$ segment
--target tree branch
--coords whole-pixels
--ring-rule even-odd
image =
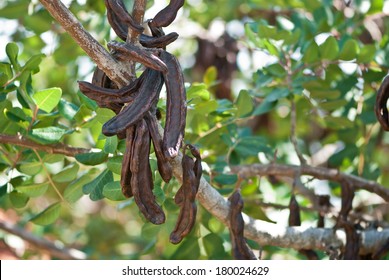
[[[49,252],[51,255],[60,259],[69,260],[79,260],[86,259],[86,254],[78,250],[61,246],[56,243],[51,242],[45,239],[42,239],[35,236],[28,232],[24,229],[3,220],[0,220],[0,229],[17,236],[21,238],[36,247],[44,250]]]
[[[128,64],[116,61],[102,45],[92,37],[90,33],[87,32],[76,18],[62,2],[58,0],[40,0],[41,4],[46,8],[53,17],[69,34],[75,41],[96,64],[100,69],[106,73],[109,78],[120,86],[123,86],[127,84],[131,77],[129,77]]]
[[[367,180],[357,176],[341,172],[335,169],[330,169],[322,167],[302,166],[291,165],[271,164],[267,165],[257,164],[251,164],[253,165],[236,166],[231,167],[232,172],[235,173],[244,178],[248,178],[259,175],[269,175],[290,177],[294,178],[295,174],[308,175],[323,180],[329,180],[335,182],[341,183],[346,181],[357,189],[363,189],[381,196],[384,200],[389,202],[389,189],[381,185],[374,181]]]
[[[72,157],[75,157],[76,154],[87,153],[91,152],[91,150],[83,148],[77,148],[66,145],[61,143],[57,144],[51,144],[53,145],[47,144],[45,145],[37,143],[28,139],[21,135],[12,135],[0,134],[0,144],[11,144],[23,147],[28,148],[44,151],[51,154],[61,154]]]

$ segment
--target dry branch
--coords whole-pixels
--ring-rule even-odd
[[[62,154],[68,156],[73,157],[77,154],[79,154],[91,152],[89,149],[72,147],[61,143],[55,144],[49,144],[43,145],[30,140],[21,135],[12,135],[0,134],[0,144],[11,144],[27,148],[34,149],[46,152],[52,154]]]
[[[86,259],[86,254],[76,249],[67,248],[56,243],[43,239],[37,237],[32,234],[24,229],[8,222],[0,220],[0,229],[17,236],[21,238],[37,248],[47,251],[52,256],[60,259],[69,260],[77,260]]]

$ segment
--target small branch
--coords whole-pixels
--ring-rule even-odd
[[[68,248],[61,246],[56,243],[48,241],[49,240],[39,238],[26,231],[26,230],[8,222],[0,220],[0,229],[9,233],[15,235],[19,237],[36,247],[44,250],[49,252],[53,256],[60,259],[69,260],[79,260],[86,259],[86,254],[83,252],[76,249]]]
[[[27,148],[34,149],[42,151],[52,154],[62,154],[68,156],[73,157],[77,154],[87,153],[92,152],[88,149],[82,148],[76,148],[63,144],[44,145],[32,141],[20,135],[12,135],[0,134],[0,144],[11,144]]]
[[[106,49],[87,32],[76,18],[62,2],[58,0],[40,0],[41,3],[53,17],[69,34],[75,41],[96,64],[100,69],[106,73],[109,78],[119,85],[123,86],[127,84],[130,78],[128,75],[129,72],[127,68],[128,64],[118,62],[112,57]]]
[[[293,178],[297,172],[301,172],[301,175],[305,175],[312,176],[318,179],[331,181],[341,183],[346,181],[354,187],[358,189],[363,189],[372,193],[374,193],[382,197],[385,201],[389,201],[389,189],[381,185],[374,181],[367,180],[363,178],[353,175],[343,173],[335,169],[330,169],[321,167],[303,166],[272,164],[267,165],[257,164],[251,164],[253,165],[239,166],[235,166],[231,167],[232,172],[238,174],[244,178],[248,178],[259,175],[269,175],[289,177]]]
[[[136,23],[141,24],[143,23],[145,11],[146,9],[147,0],[135,0],[133,7],[133,10],[132,15]],[[130,33],[130,39],[132,43],[137,42],[139,37],[139,33],[138,33],[134,30],[133,29]]]

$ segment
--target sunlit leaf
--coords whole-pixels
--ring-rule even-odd
[[[67,182],[74,180],[77,176],[79,168],[79,165],[75,163],[75,164],[70,165],[58,173],[52,176],[52,179],[56,182],[60,183]]]
[[[108,199],[110,200],[117,201],[121,201],[126,199],[122,192],[121,186],[119,181],[114,181],[106,184],[103,189],[103,196]]]
[[[58,202],[51,205],[41,212],[29,220],[35,224],[44,226],[47,225],[54,223],[59,217],[61,209],[61,204],[62,203]]]
[[[61,88],[60,88],[54,87],[56,88],[51,88],[42,90],[35,93],[32,97],[35,103],[38,107],[40,109],[48,113],[50,113],[58,104],[60,100],[62,95],[62,91]]]
[[[85,165],[92,165],[92,166],[100,164],[106,161],[108,157],[108,154],[104,152],[92,152],[90,153],[84,153],[76,154],[75,157],[77,161]]]
[[[18,192],[24,194],[29,197],[38,197],[44,195],[47,190],[49,186],[50,185],[46,182],[44,182],[44,183],[28,185],[23,185],[19,186],[16,188]]]
[[[113,181],[113,176],[112,172],[108,170],[104,170],[103,172],[92,181],[88,183],[83,186],[83,193],[85,194],[89,194],[91,200],[96,201],[104,198],[103,191],[104,186],[109,183]]]

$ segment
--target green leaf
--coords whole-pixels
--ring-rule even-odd
[[[204,83],[209,86],[213,85],[217,78],[217,73],[218,75],[217,68],[215,66],[211,66],[210,68],[209,66],[205,73],[203,79]]]
[[[110,200],[117,201],[121,201],[126,199],[122,192],[121,186],[119,181],[113,181],[115,182],[110,182],[105,185],[103,189],[103,196],[108,199]]]
[[[17,44],[13,42],[11,42],[6,45],[6,53],[12,65],[18,70],[19,66],[17,60],[18,55],[19,51],[19,48]]]
[[[8,184],[8,183],[5,184],[0,186],[0,198],[7,194]]]
[[[332,111],[337,109],[342,108],[347,104],[348,104],[348,101],[344,99],[339,99],[341,100],[336,100],[325,102],[320,103],[319,106],[323,109],[328,111]]]
[[[357,42],[353,39],[348,39],[343,46],[339,55],[339,59],[344,60],[352,60],[356,58],[359,53],[359,47]]]
[[[16,190],[20,193],[25,195],[31,198],[42,196],[47,191],[49,184],[46,182],[42,183],[29,185],[23,186],[24,185],[16,187]]]
[[[225,250],[223,245],[224,241],[220,236],[214,233],[211,233],[207,235],[202,239],[204,246],[204,248],[207,254],[207,259],[220,259],[221,256],[225,255]]]
[[[270,111],[274,108],[277,103],[277,101],[270,102],[265,99],[261,104],[257,107],[256,108],[252,114],[252,115],[256,116],[264,114]]]
[[[37,128],[32,130],[29,135],[32,139],[40,143],[44,144],[57,143],[66,133],[67,132],[63,129],[58,127],[47,127],[43,128]]]
[[[265,144],[265,140],[261,137],[253,136],[249,136],[240,139],[238,144],[236,145],[234,150],[241,156],[243,157],[248,156],[257,156],[259,152],[270,152],[270,150]]]
[[[312,41],[307,48],[304,53],[302,59],[303,62],[308,63],[314,63],[319,61],[319,53],[320,55],[319,47],[315,41]]]
[[[339,51],[339,47],[337,41],[333,36],[329,36],[325,41],[324,43],[319,46],[320,54],[322,59],[333,60],[337,58],[338,56]]]
[[[18,192],[14,190],[9,195],[10,200],[12,204],[15,208],[22,208],[26,205],[29,200],[29,197],[26,195]]]
[[[35,224],[44,226],[47,225],[54,223],[59,217],[61,209],[61,204],[62,203],[58,202],[51,205],[41,212],[29,220]]]
[[[83,190],[83,186],[90,182],[95,174],[97,173],[97,169],[91,169],[90,171],[74,181],[68,185],[64,191],[64,197],[69,203],[73,203],[77,201],[84,195]]]
[[[20,108],[19,107],[15,107],[8,110],[4,110],[4,112],[7,118],[10,120],[14,122],[19,122],[28,121],[30,120],[26,115],[24,111]]]
[[[317,89],[313,90],[310,90],[310,96],[311,98],[320,99],[335,99],[340,97],[341,93],[339,90],[330,90],[332,89],[324,90]]]
[[[100,164],[106,161],[109,155],[103,152],[90,152],[92,153],[88,153],[76,154],[75,157],[77,161],[85,165],[92,165],[92,166]]]
[[[27,175],[32,176],[37,174],[42,170],[42,166],[41,162],[37,161],[32,161],[34,162],[22,162],[19,167],[18,169],[23,173]]]
[[[112,172],[108,170],[104,170],[103,172],[92,181],[89,183],[83,186],[83,193],[85,194],[89,194],[92,201],[96,201],[101,199],[104,198],[103,191],[104,186],[109,183],[114,181],[113,180],[113,176]]]
[[[26,70],[29,71],[37,71],[38,68],[39,70],[39,66],[45,56],[44,54],[38,54],[33,56],[26,62],[27,63],[23,66],[22,71]]]
[[[102,124],[106,123],[107,121],[116,116],[116,115],[112,110],[105,108],[98,108],[96,111],[96,120]]]
[[[114,154],[117,148],[118,142],[118,138],[115,134],[115,136],[109,137],[107,137],[104,146],[103,151],[108,154],[110,154],[108,153]]]
[[[369,63],[373,61],[374,61],[375,55],[377,50],[375,45],[373,44],[369,45],[366,45],[361,48],[358,56],[357,61],[361,63]]]
[[[198,240],[199,239],[188,236],[184,238],[175,252],[170,258],[171,259],[187,260],[191,260],[198,259],[200,255],[200,249],[198,241]]]
[[[64,169],[58,173],[53,176],[52,179],[56,182],[60,183],[72,181],[72,180],[76,179],[79,169],[79,165],[76,163],[73,164],[68,166]]]
[[[0,16],[1,18],[14,19],[18,19],[25,16],[28,12],[28,7],[30,3],[30,1],[6,1],[6,5],[1,7],[0,12]]]
[[[35,103],[38,107],[40,109],[48,113],[49,113],[56,107],[60,100],[62,95],[62,89],[60,88],[55,87],[36,92],[32,97]]]
[[[326,116],[325,119],[327,126],[333,129],[340,129],[349,128],[354,126],[354,123],[347,118],[345,117],[340,117]]]
[[[141,232],[141,236],[147,240],[152,240],[156,239],[161,228],[160,226],[152,224],[153,223],[145,223],[142,227]]]
[[[67,119],[68,120],[73,120],[79,109],[79,107],[74,104],[63,99],[61,99],[58,105],[58,109],[61,115]]]
[[[236,183],[238,178],[237,175],[233,174],[221,174],[217,175],[213,178],[215,182],[216,182],[221,185],[229,185],[234,184]]]
[[[189,88],[187,91],[187,99],[189,100],[197,98],[201,98],[202,100],[207,101],[210,99],[210,93],[208,90],[207,85],[200,83],[202,84],[197,83],[193,83]]]
[[[121,170],[123,158],[123,156],[115,156],[110,158],[109,157],[107,164],[107,168],[113,172],[113,173],[121,175]]]
[[[251,96],[250,95],[247,90],[241,90],[238,97],[236,102],[237,110],[236,115],[237,113],[237,117],[241,117],[246,116],[252,112],[254,107],[253,101]]]

